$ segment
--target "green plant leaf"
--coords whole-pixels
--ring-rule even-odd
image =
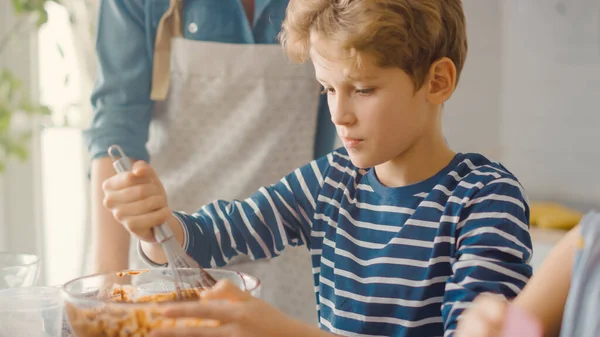
[[[28,99],[22,99],[21,103],[19,105],[18,109],[30,115],[34,114],[35,110],[35,108]]]
[[[0,78],[2,78],[2,80],[6,82],[15,89],[19,89],[20,88],[22,84],[20,80],[8,69],[3,69],[2,73],[0,73]]]
[[[38,113],[43,116],[48,116],[52,114],[52,110],[48,107],[44,105],[42,105],[38,107]]]
[[[22,144],[16,144],[13,149],[13,153],[16,158],[22,161],[26,161],[28,159],[29,153],[27,146],[28,145]]]
[[[24,143],[28,142],[32,139],[33,135],[33,133],[31,131],[27,131],[27,132],[22,133],[19,138],[21,140],[18,142],[22,143]]]
[[[12,118],[12,113],[9,109],[2,105],[0,105],[0,133],[3,133],[8,131],[10,127],[10,123]]]
[[[13,8],[16,14],[20,15],[31,14],[35,14],[37,17],[36,24],[37,28],[47,22],[48,18],[48,14],[45,8],[45,3],[51,1],[58,3],[60,3],[59,1],[51,0],[11,0]]]
[[[62,59],[63,58],[64,60],[65,55],[62,47],[58,42],[56,45],[56,47],[58,52]]]
[[[5,69],[0,74],[0,98],[6,102],[5,104],[12,105],[12,103],[16,99],[17,93],[21,87],[21,83],[9,70]]]
[[[41,9],[37,11],[38,17],[37,22],[36,20],[36,25],[38,28],[40,27],[48,21],[48,14],[46,9],[45,8],[41,8]]]
[[[12,4],[14,9],[17,14],[21,14],[25,10],[24,5],[25,1],[23,0],[12,0]]]
[[[32,136],[31,132],[23,132],[15,134],[15,131],[11,129],[12,118],[17,111],[25,112],[30,117],[51,115],[51,111],[47,106],[35,104],[29,99],[29,95],[22,87],[21,81],[8,69],[0,69],[0,173],[5,171],[7,161],[12,159],[27,160],[29,153],[28,147]],[[9,36],[19,29],[17,28],[25,24],[29,24],[32,22],[27,20],[37,18],[36,24],[38,28],[48,21],[48,14],[45,8],[45,4],[50,1],[61,4],[61,0],[11,0],[14,11],[17,15],[37,15],[34,17],[23,18],[14,30],[9,32]],[[64,57],[64,52],[58,44],[59,53]],[[1,48],[2,50],[5,41],[3,39]]]
[[[27,159],[29,154],[28,146],[31,137],[30,133],[25,133],[17,136],[4,134],[5,135],[0,135],[0,146],[5,154],[5,158],[9,159],[13,157],[19,160],[23,161]]]
[[[27,115],[32,116],[36,115],[43,116],[51,115],[52,112],[50,108],[44,105],[34,105],[31,101],[27,99],[23,99],[20,104],[18,108],[18,110],[25,112]]]

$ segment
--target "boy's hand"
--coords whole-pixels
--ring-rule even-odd
[[[476,298],[471,305],[460,317],[454,337],[500,337],[504,326],[504,321],[508,303],[503,297],[499,296],[485,294]]]
[[[173,216],[168,206],[166,193],[154,169],[143,161],[138,161],[133,164],[132,171],[120,173],[106,180],[102,185],[105,195],[104,206],[111,211],[115,219],[121,223],[129,232],[148,242],[155,242],[154,236],[151,229],[167,221]]]
[[[215,327],[177,327],[161,329],[153,332],[150,336],[155,337],[203,336],[220,337],[273,337],[286,336],[290,337],[299,336],[331,336],[323,332],[319,332],[318,328],[306,325],[295,321],[264,302],[239,289],[229,281],[220,281],[212,288],[202,293],[202,302],[196,302],[175,304],[165,309],[165,316],[173,318],[181,317],[192,318],[201,318],[219,321],[221,323]]]

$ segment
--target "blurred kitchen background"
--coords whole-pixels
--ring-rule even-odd
[[[444,111],[447,139],[456,151],[481,152],[504,163],[522,182],[532,202],[555,202],[572,210],[600,209],[600,115],[596,97],[600,92],[600,0],[464,0],[467,19],[470,50],[458,90]],[[85,273],[87,264],[86,256],[90,246],[88,210],[87,154],[80,131],[88,126],[92,114],[89,98],[95,75],[94,40],[95,19],[98,0],[0,0],[0,168],[0,251],[30,252],[42,255],[41,284],[57,285]],[[565,231],[551,228],[569,228],[573,213],[561,213],[550,207],[545,220],[533,230],[535,255],[532,263],[535,267]],[[30,133],[29,140],[21,137]]]

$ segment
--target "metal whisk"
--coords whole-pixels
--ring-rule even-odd
[[[171,268],[175,281],[176,294],[178,300],[187,300],[197,298],[196,289],[201,290],[205,288],[210,288],[216,284],[216,280],[207,272],[193,259],[187,255],[175,238],[174,234],[167,224],[161,224],[153,229],[153,233],[156,240],[162,247],[167,258],[168,264]],[[122,149],[117,145],[113,145],[108,149],[108,153],[113,161],[113,166],[118,173],[123,172],[130,171],[132,167],[131,159],[127,157]]]

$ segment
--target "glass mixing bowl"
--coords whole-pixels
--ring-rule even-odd
[[[0,289],[34,286],[37,281],[39,276],[40,260],[38,256],[31,254],[0,252]]]
[[[155,328],[179,325],[190,326],[207,326],[219,324],[213,321],[196,319],[169,319],[162,316],[160,307],[174,299],[174,278],[171,269],[133,270],[114,273],[92,275],[76,279],[65,284],[62,289],[65,294],[65,315],[75,337],[102,337],[109,336],[132,337],[145,337]],[[241,289],[257,297],[260,295],[261,285],[259,279],[246,274],[225,270],[206,270],[217,280],[228,279]]]

